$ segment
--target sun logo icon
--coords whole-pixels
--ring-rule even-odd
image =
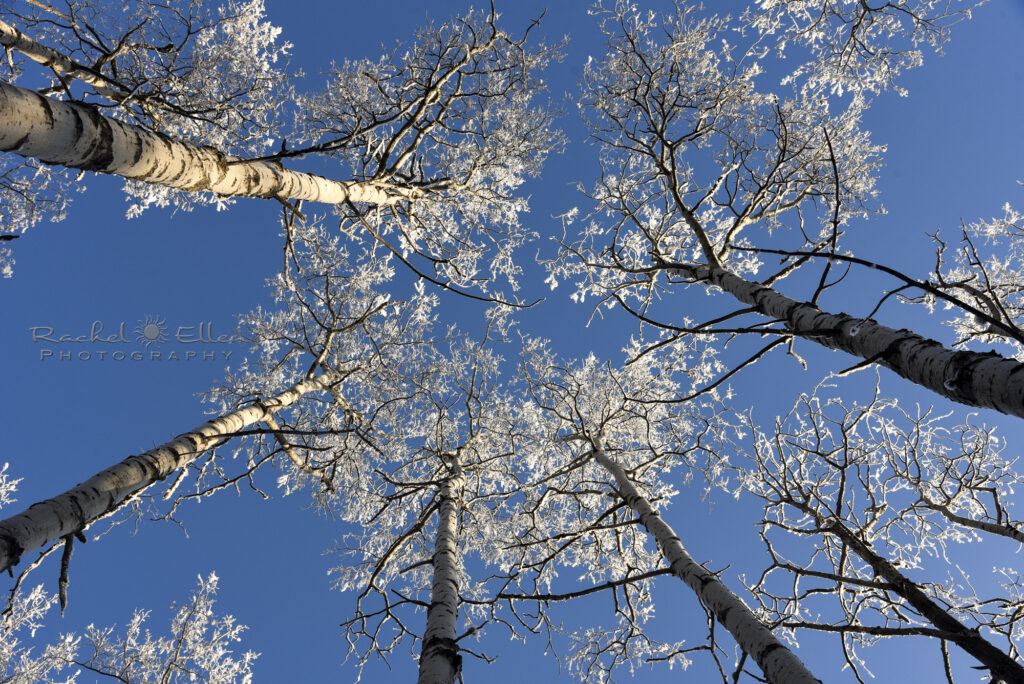
[[[137,340],[142,343],[148,348],[153,344],[159,344],[167,341],[166,328],[166,321],[162,320],[155,316],[146,316],[144,321],[140,320],[138,325],[133,331],[137,336]]]

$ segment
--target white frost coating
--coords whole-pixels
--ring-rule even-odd
[[[605,454],[599,440],[595,440],[594,459],[613,476],[619,491],[629,505],[638,515],[643,525],[656,540],[675,575],[685,582],[714,614],[721,625],[731,634],[738,644],[758,665],[768,680],[774,684],[822,684],[789,649],[779,642],[765,625],[759,621],[742,600],[726,587],[715,575],[698,564],[688,553],[676,534],[651,505],[637,490],[619,465]]]
[[[455,642],[458,613],[458,583],[459,561],[458,536],[458,512],[465,481],[465,477],[457,455],[445,459],[450,473],[441,487],[439,497],[437,538],[433,560],[433,576],[430,605],[419,664],[418,684],[453,684],[459,675],[461,659]]]
[[[292,404],[305,394],[323,389],[329,385],[333,376],[321,375],[301,382],[273,398],[259,404],[254,404],[205,423],[197,428],[145,453],[129,457],[60,495],[33,505],[25,511],[0,522],[0,570],[6,570],[15,565],[24,553],[40,548],[49,542],[82,530],[92,521],[115,508],[135,494],[192,461],[218,441],[260,421],[277,411]]]
[[[51,99],[5,82],[0,82],[0,149],[47,163],[110,174],[188,191],[208,191],[223,196],[262,197],[339,204],[347,200],[382,205],[419,197],[420,191],[377,182],[341,182],[314,175],[285,169],[281,164],[264,161],[241,162],[216,150],[176,141],[162,135],[106,117],[88,105]]]

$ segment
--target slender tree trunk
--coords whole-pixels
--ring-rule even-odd
[[[1008,523],[1000,524],[981,520],[977,520],[956,514],[946,505],[931,502],[922,497],[921,506],[936,511],[948,520],[963,526],[1001,536],[1014,540],[1020,543],[1024,543],[1024,532]]]
[[[75,62],[59,52],[38,43],[30,37],[0,20],[0,44],[6,48],[16,50],[36,62],[55,71],[59,74],[84,81],[93,87],[99,93],[115,102],[121,102],[122,96],[110,86],[104,79],[94,71]]]
[[[870,546],[839,521],[827,520],[809,506],[794,502],[789,502],[796,508],[814,517],[821,529],[840,538],[846,546],[869,565],[878,576],[885,580],[893,592],[901,597],[936,628],[948,634],[947,640],[952,641],[983,664],[992,674],[993,680],[1013,684],[1024,684],[1024,666],[983,638],[976,629],[969,629],[921,590],[919,586],[904,575],[887,560],[873,551]]]
[[[437,535],[433,557],[433,577],[430,604],[419,664],[418,684],[453,684],[461,671],[461,659],[455,639],[456,635],[458,611],[458,571],[459,561],[458,538],[458,511],[465,482],[464,475],[457,454],[444,458],[450,473],[441,487],[439,498]]]
[[[342,182],[286,169],[279,163],[264,161],[243,162],[210,148],[173,140],[166,136],[101,115],[95,108],[79,102],[55,100],[7,83],[0,82],[0,150],[72,168],[105,173],[188,191],[208,191],[226,197],[258,197],[340,204],[346,201],[385,205],[419,197],[423,191],[374,181]]]
[[[23,512],[0,522],[0,571],[7,570],[17,564],[23,554],[42,547],[49,542],[81,531],[93,521],[116,508],[137,493],[194,460],[212,445],[292,404],[304,394],[325,389],[331,382],[331,375],[321,375],[298,383],[286,391],[264,402],[252,405],[210,421],[150,451],[129,457],[112,467],[100,472],[81,484],[53,498],[34,504]]]
[[[721,268],[696,267],[673,269],[690,277],[702,277],[767,316],[783,321],[792,333],[830,348],[843,351],[871,362],[877,362],[909,380],[953,401],[967,405],[994,409],[1008,415],[1024,418],[1024,364],[991,352],[952,351],[936,341],[925,338],[907,329],[896,330],[879,324],[874,320],[824,312],[813,304],[794,300],[769,287],[747,280]]]
[[[698,564],[688,553],[677,535],[645,498],[637,490],[621,467],[606,455],[599,441],[594,446],[594,459],[613,476],[621,496],[638,515],[643,525],[656,540],[673,572],[695,592],[705,606],[712,611],[720,624],[731,634],[738,644],[758,665],[768,680],[774,684],[821,684],[794,653],[775,638],[768,627],[758,620],[745,603],[725,586],[715,575]]]

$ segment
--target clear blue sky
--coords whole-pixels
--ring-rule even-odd
[[[90,360],[40,358],[45,344],[32,340],[31,327],[49,326],[59,334],[83,335],[96,320],[115,331],[123,321],[129,332],[148,318],[166,321],[169,328],[212,324],[217,334],[231,332],[236,315],[268,302],[263,281],[275,272],[281,260],[277,207],[263,200],[239,201],[229,212],[201,211],[175,215],[157,209],[127,223],[118,179],[88,176],[64,223],[38,226],[17,242],[15,278],[0,283],[0,349],[5,362],[0,408],[1,459],[22,482],[17,506],[60,492],[127,455],[148,449],[203,422],[206,408],[195,396],[221,378],[227,351],[235,362],[247,351],[241,344],[203,345],[216,359],[186,359],[181,345],[178,360],[99,360],[95,345],[82,345]],[[221,578],[218,608],[250,626],[243,646],[260,652],[257,681],[350,681],[354,674],[339,667],[346,649],[337,624],[351,613],[351,598],[330,590],[326,571],[337,559],[325,554],[344,529],[306,509],[302,495],[265,501],[245,490],[240,497],[229,492],[180,511],[190,538],[174,524],[143,522],[133,537],[126,526],[77,549],[72,568],[71,603],[63,622],[55,616],[38,635],[39,644],[53,640],[60,631],[125,622],[135,607],[153,609],[152,630],[163,630],[170,601],[185,599],[198,575],[216,571]],[[956,26],[944,57],[928,55],[925,66],[904,77],[911,97],[882,96],[869,114],[867,128],[889,148],[880,184],[887,213],[851,228],[852,243],[863,255],[925,276],[934,256],[924,231],[956,231],[960,222],[995,215],[1007,200],[1023,206],[1024,152],[1024,4],[1016,0],[994,0],[969,23]],[[305,4],[268,0],[269,15],[294,45],[292,63],[312,76],[333,59],[376,57],[380,45],[408,39],[428,15],[440,22],[470,5],[460,1]],[[714,506],[680,499],[668,515],[695,557],[714,568],[755,569],[761,558],[754,531],[757,509],[723,500]],[[593,181],[595,148],[586,144],[570,104],[561,125],[571,138],[566,153],[548,163],[542,180],[531,184],[531,227],[548,237],[561,229],[553,216],[585,201],[574,190],[575,183]],[[624,343],[622,316],[580,333],[590,310],[570,303],[566,287],[522,318],[527,331],[552,337],[562,352],[613,354]],[[548,77],[552,98],[573,93],[587,55],[601,54],[600,37],[583,1],[552,2],[539,31],[551,39],[570,35],[565,62],[553,66]],[[778,357],[739,380],[742,401],[766,411],[791,404],[798,391],[853,361],[803,346],[812,368],[804,374]],[[466,681],[543,681],[567,676],[542,655],[543,644],[505,645],[498,640],[485,649],[502,657],[492,666],[466,660]],[[703,638],[703,616],[690,596],[666,578],[662,584],[658,627],[666,638]],[[800,652],[823,679],[841,682],[839,647],[832,641]],[[889,648],[878,670],[882,681],[920,680],[920,662]],[[505,26],[515,31],[545,7],[532,0],[517,4],[498,2]],[[366,673],[368,681],[409,679],[412,659],[398,656],[392,676],[377,668]],[[890,377],[885,387],[908,404],[934,401]],[[923,317],[891,306],[881,314],[897,325],[929,325]],[[57,566],[50,562],[30,579],[56,590]],[[637,673],[642,681],[675,681],[680,673],[659,669]],[[448,296],[445,307],[467,319],[480,311]],[[603,615],[602,599],[575,609],[577,618]],[[1018,424],[1009,421],[1001,431],[1017,445],[1024,435]],[[549,295],[539,277],[527,286],[527,294]],[[523,251],[524,259],[551,246],[543,236],[538,247]],[[945,330],[932,326],[925,333],[948,341]],[[753,543],[757,556],[745,558],[742,549]],[[937,646],[924,655],[937,666]]]

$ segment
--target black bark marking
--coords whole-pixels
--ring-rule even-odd
[[[82,137],[84,129],[84,125],[82,121],[82,116],[77,108],[70,104],[70,106],[74,121],[74,139],[77,143]]]
[[[154,165],[147,176],[158,171],[165,173],[169,172],[170,167],[168,163],[162,160],[173,157],[174,151],[174,145],[172,140],[166,135],[162,133],[157,133],[158,142],[163,145],[164,153],[155,155]]]
[[[84,508],[75,496],[71,496],[71,505],[74,510],[74,514],[78,521],[77,529],[82,529],[89,521],[87,518]]]
[[[150,152],[150,163],[134,177],[151,183],[149,180],[158,172],[161,166],[160,155],[155,152]],[[143,148],[140,144],[139,151],[140,156],[144,154]],[[165,144],[161,137],[159,140],[160,144]],[[146,147],[150,147],[147,142]],[[155,145],[151,147],[157,147]]]
[[[4,149],[4,151],[15,151],[19,149],[28,139],[31,135],[31,133],[28,133],[22,137],[15,142],[13,146]]]
[[[132,166],[136,165],[142,159],[144,152],[144,146],[142,143],[142,139],[133,129],[127,129],[130,131],[134,144],[135,150],[132,159]]]
[[[212,148],[209,148],[214,157],[218,174],[217,182],[221,182],[226,176],[228,174],[229,168],[226,158],[216,150]]]
[[[986,360],[1000,355],[993,351],[982,353],[962,351],[955,353],[948,367],[952,370],[950,383],[953,387],[959,401],[972,405],[978,405],[979,401],[975,389],[974,377],[977,365]]]
[[[84,170],[106,172],[112,165],[114,160],[113,147],[113,132],[109,122],[97,111],[92,106],[76,103],[72,105],[75,119],[76,138],[80,137],[84,128],[83,119],[87,118],[95,128],[95,142],[86,157],[86,161],[78,167]]]
[[[47,98],[41,95],[33,93],[37,98],[44,113],[47,127],[52,129],[54,125],[54,117],[53,110]]]

